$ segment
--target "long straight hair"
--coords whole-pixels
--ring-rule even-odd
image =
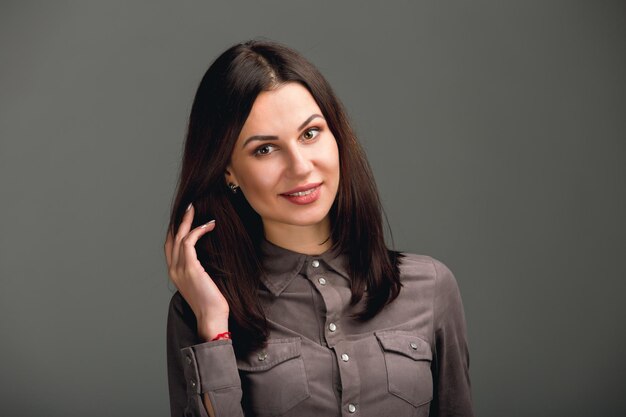
[[[243,354],[263,346],[269,334],[266,318],[257,293],[261,285],[260,276],[264,273],[259,246],[264,236],[262,221],[241,193],[233,194],[227,187],[224,174],[237,139],[256,98],[261,92],[272,90],[285,83],[296,82],[307,88],[321,110],[338,145],[341,174],[337,195],[330,209],[332,248],[348,256],[353,306],[366,296],[364,307],[354,318],[364,321],[374,316],[387,304],[397,298],[401,287],[398,264],[401,254],[387,248],[384,240],[382,210],[373,175],[363,150],[356,138],[343,107],[326,80],[316,68],[297,52],[283,45],[266,41],[249,41],[232,46],[218,57],[203,76],[195,96],[189,120],[180,175],[170,218],[169,230],[176,233],[188,204],[193,203],[196,212],[192,228],[215,218],[216,228],[202,237],[196,245],[199,260],[227,300],[230,308],[229,324],[236,352]]]

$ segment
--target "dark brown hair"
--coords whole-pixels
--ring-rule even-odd
[[[224,174],[238,136],[258,94],[288,82],[297,82],[306,87],[319,106],[338,145],[341,172],[338,192],[330,211],[333,247],[348,255],[353,305],[359,302],[367,291],[365,308],[354,318],[367,321],[399,295],[400,287],[398,261],[401,255],[387,248],[384,241],[382,209],[372,173],[363,150],[357,140],[342,106],[326,80],[314,66],[294,50],[273,42],[263,41],[248,41],[231,47],[219,56],[206,72],[197,90],[190,115],[179,182],[171,213],[169,229],[175,234],[187,206],[192,201],[195,209],[194,227],[216,218],[216,228],[201,238],[196,246],[198,258],[227,300],[230,308],[230,323],[235,349],[239,352],[246,352],[264,345],[268,335],[266,319],[257,294],[263,272],[259,249],[263,234],[262,219],[251,207],[241,193],[233,194],[227,187]]]

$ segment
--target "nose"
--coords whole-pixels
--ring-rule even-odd
[[[286,171],[287,175],[298,178],[303,178],[309,176],[309,175],[313,169],[313,164],[310,155],[308,155],[309,151],[302,148],[301,146],[296,145],[289,148]]]

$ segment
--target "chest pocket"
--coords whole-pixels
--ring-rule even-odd
[[[266,348],[255,352],[245,358],[237,359],[237,364],[242,382],[243,398],[244,407],[250,409],[254,415],[263,416],[282,415],[310,396],[309,387],[303,360],[301,356],[301,338],[287,338],[285,339],[269,339]]]
[[[416,407],[430,402],[433,397],[433,385],[431,369],[432,353],[429,343],[411,333],[397,330],[378,331],[375,334],[383,350],[387,372],[388,388],[390,393],[399,397]]]

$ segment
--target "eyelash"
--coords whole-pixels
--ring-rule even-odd
[[[268,147],[272,147],[275,145],[269,144],[265,144],[257,148],[253,151],[253,155],[256,156],[264,156],[268,154],[268,153],[263,154],[263,153],[259,152],[263,149]]]
[[[315,139],[319,134],[321,131],[321,129],[317,127],[312,127],[307,129],[306,129],[303,135],[309,132],[314,131],[317,133],[314,137],[310,139],[305,139],[308,141]]]
[[[318,127],[310,127],[304,131],[303,136],[309,132],[313,132],[311,131],[317,132],[315,136],[309,139],[304,139],[305,142],[309,142],[315,140],[318,136],[320,133],[322,129]],[[264,156],[269,154],[270,153],[266,153],[264,154],[259,152],[263,149],[268,147],[272,147],[276,146],[270,143],[266,143],[266,144],[260,146],[253,151],[253,155],[256,156]]]

